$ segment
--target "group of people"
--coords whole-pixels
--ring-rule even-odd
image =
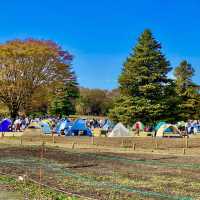
[[[98,128],[102,128],[105,123],[106,122],[102,119],[88,119],[87,121],[86,119],[86,124],[88,128],[93,129]]]
[[[27,128],[30,122],[30,119],[27,117],[18,117],[18,118],[14,120],[11,126],[11,131],[15,132],[24,131],[25,129],[26,128]]]
[[[198,120],[188,120],[190,121],[186,122],[185,127],[186,133],[189,134],[198,134],[196,133],[200,132],[200,121]]]

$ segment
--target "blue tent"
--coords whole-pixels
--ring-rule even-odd
[[[156,125],[155,130],[156,131],[158,131],[162,125],[168,124],[166,122],[162,121],[161,121]],[[170,128],[167,128],[164,132],[168,133],[167,132],[169,133],[174,131]]]
[[[62,130],[63,131],[64,131],[65,134],[67,134],[67,132],[69,129],[69,127],[70,129],[73,124],[72,122],[67,119],[68,120],[65,119],[60,121],[59,121],[56,126],[55,130],[57,134],[60,134]]]
[[[0,132],[10,132],[11,130],[12,121],[9,119],[5,119],[1,121],[0,124]]]
[[[40,122],[40,126],[41,128],[43,133],[46,134],[50,134],[51,132],[51,128],[47,122],[42,121]]]
[[[106,119],[102,128],[103,130],[107,131],[112,128],[113,128],[114,125],[113,124],[109,119]]]
[[[68,132],[68,135],[76,136],[79,135],[79,132],[82,131],[84,136],[92,136],[92,132],[91,131],[86,125],[86,121],[82,119],[77,119],[74,123],[73,125]]]
[[[159,131],[157,130],[163,125],[167,123],[163,121],[161,121],[158,123],[157,124],[155,127],[155,131]]]

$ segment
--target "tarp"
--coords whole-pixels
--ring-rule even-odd
[[[51,128],[49,124],[45,121],[41,121],[40,123],[41,129],[44,134],[50,134],[51,132]]]
[[[132,136],[128,129],[121,123],[119,123],[113,128],[112,132],[108,133],[108,137],[130,137]]]
[[[137,122],[133,125],[133,128],[134,130],[137,129],[137,125],[139,128],[139,130],[144,130],[144,126],[142,122],[139,121]]]
[[[177,126],[170,124],[163,124],[158,130],[156,134],[157,137],[162,137],[165,135],[163,134],[167,132],[167,130],[171,129],[174,134],[181,134],[178,128],[177,127]]]
[[[79,135],[80,132],[82,132],[84,136],[92,136],[92,132],[91,131],[86,125],[86,121],[82,119],[77,119],[72,126],[68,132],[68,135],[76,136]]]
[[[0,132],[10,132],[11,130],[12,121],[9,119],[3,119],[0,123]]]

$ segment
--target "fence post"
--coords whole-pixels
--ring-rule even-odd
[[[124,147],[124,139],[122,139],[121,146],[122,147]]]
[[[55,144],[55,137],[53,133],[52,138],[52,143]]]
[[[75,147],[75,142],[73,142],[72,145],[72,149],[76,148]]]
[[[91,139],[91,144],[94,145],[94,136],[92,136]]]
[[[185,144],[186,148],[189,148],[188,141],[188,137],[186,137]]]
[[[185,156],[186,151],[185,147],[184,149],[183,147],[183,153]]]
[[[136,144],[134,143],[133,143],[133,148],[134,152],[136,148]]]
[[[158,149],[158,142],[156,138],[155,141],[155,149]]]

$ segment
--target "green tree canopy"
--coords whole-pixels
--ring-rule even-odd
[[[199,87],[194,83],[193,83],[192,79],[194,75],[195,71],[191,64],[189,63],[185,60],[183,60],[180,64],[175,70],[174,73],[176,80],[176,91],[179,98],[179,117],[183,120],[194,119],[198,119],[200,116],[200,100]]]
[[[130,55],[127,59],[125,63],[121,74],[119,78],[120,89],[121,93],[124,97],[120,97],[120,100],[116,102],[114,110],[110,110],[112,118],[118,121],[122,121],[124,119],[120,116],[127,115],[124,110],[124,112],[121,111],[126,107],[133,108],[128,112],[130,120],[125,123],[131,123],[136,120],[146,121],[147,122],[156,121],[160,119],[160,117],[166,117],[165,112],[167,103],[165,102],[167,90],[172,83],[172,81],[166,76],[171,69],[169,66],[169,61],[167,61],[164,55],[161,51],[161,44],[155,40],[150,30],[146,29],[141,35],[138,40],[138,42]],[[125,105],[127,101],[130,105]],[[125,103],[122,99],[126,99]],[[114,118],[113,113],[116,113]]]
[[[24,110],[30,104],[34,91],[41,87],[54,84],[55,83],[63,82],[65,80],[71,79],[71,74],[69,69],[72,56],[68,52],[61,49],[58,45],[51,41],[29,39],[27,40],[18,40],[10,41],[4,44],[0,44],[0,84],[1,88],[0,93],[0,99],[9,109],[11,117],[15,118],[19,110]]]

